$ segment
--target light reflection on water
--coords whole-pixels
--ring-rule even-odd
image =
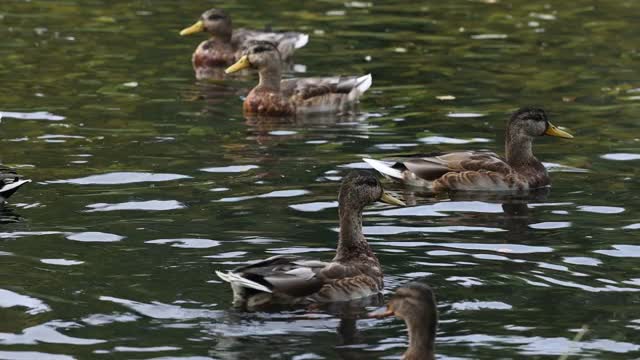
[[[432,3],[411,9],[400,3],[327,2],[262,6],[251,2],[224,4],[242,26],[302,29],[311,34],[310,44],[294,59],[309,76],[337,73],[374,73],[374,85],[362,101],[360,114],[292,119],[242,118],[241,99],[257,79],[252,73],[217,81],[194,81],[190,62],[191,51],[202,38],[177,38],[177,30],[203,10],[201,5],[163,1],[111,4],[35,1],[6,3],[0,15],[2,90],[2,160],[34,180],[0,210],[0,359],[75,359],[95,357],[173,359],[235,359],[260,355],[297,359],[329,359],[398,358],[408,341],[402,321],[362,319],[362,307],[371,310],[380,304],[359,304],[360,308],[286,309],[276,312],[242,313],[231,308],[231,290],[212,274],[276,254],[296,254],[329,260],[337,243],[337,184],[349,170],[369,168],[360,158],[470,148],[502,152],[504,120],[520,104],[543,104],[554,123],[574,132],[574,140],[537,139],[534,150],[553,176],[553,189],[534,194],[459,194],[436,196],[388,182],[383,185],[411,205],[403,209],[377,204],[365,210],[364,229],[385,270],[385,295],[412,279],[432,284],[439,299],[440,320],[436,350],[440,359],[553,358],[565,354],[588,359],[629,359],[640,355],[637,266],[638,202],[638,87],[632,75],[637,72],[637,2],[606,2],[594,7],[590,2],[554,3],[481,1]],[[580,342],[572,339],[583,325],[590,330]]]

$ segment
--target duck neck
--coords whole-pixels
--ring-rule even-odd
[[[339,240],[336,259],[341,259],[351,254],[363,252],[370,252],[369,246],[362,232],[362,213],[363,209],[351,206],[341,204],[339,208],[340,229]]]
[[[505,142],[505,154],[507,163],[512,167],[516,169],[525,166],[530,166],[534,164],[541,164],[537,158],[533,155],[532,146],[533,140],[530,136],[515,134],[507,131]]]
[[[217,30],[212,30],[215,31],[210,33],[211,37],[211,39],[215,39],[217,42],[226,43],[230,43],[232,38],[232,29],[230,28],[226,29],[222,29],[218,28]]]
[[[259,70],[259,77],[260,79],[257,88],[266,89],[278,92],[280,91],[280,85],[282,76],[281,69],[277,66],[269,66]]]
[[[409,333],[409,347],[404,356],[404,360],[431,360],[435,359],[434,350],[435,328],[432,328],[426,323],[421,322],[416,324],[417,319],[410,319],[406,321]]]

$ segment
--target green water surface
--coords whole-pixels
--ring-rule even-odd
[[[640,1],[532,1],[514,0],[402,2],[284,1],[212,1],[2,0],[0,7],[0,160],[35,181],[22,188],[0,212],[0,359],[397,359],[407,346],[405,324],[396,319],[354,321],[330,311],[239,312],[231,308],[231,289],[212,274],[270,255],[296,253],[330,260],[336,245],[337,210],[335,202],[340,179],[352,168],[365,167],[362,156],[381,158],[402,153],[473,149],[503,150],[503,125],[512,110],[529,103],[546,108],[552,121],[573,133],[576,139],[540,138],[534,151],[549,167],[554,185],[550,193],[521,198],[490,196],[433,197],[386,182],[387,187],[412,205],[401,210],[377,203],[365,214],[365,233],[382,262],[388,293],[411,280],[425,281],[436,290],[441,320],[436,343],[438,359],[555,359],[567,353],[570,359],[631,359],[640,357],[639,191],[640,139]],[[204,9],[216,5],[225,8],[239,26],[303,31],[310,35],[310,43],[295,55],[297,76],[373,73],[373,86],[361,102],[359,115],[274,122],[244,120],[241,109],[242,97],[258,80],[250,74],[217,81],[195,81],[190,62],[191,52],[205,36],[179,37],[177,31],[193,23]],[[580,341],[572,341],[582,326],[589,330]]]

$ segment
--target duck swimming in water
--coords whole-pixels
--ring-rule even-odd
[[[344,178],[339,193],[339,207],[340,229],[336,256],[329,262],[289,255],[276,256],[224,273],[215,271],[221,279],[230,283],[234,294],[234,305],[251,309],[270,304],[308,304],[355,300],[375,295],[383,289],[383,273],[379,261],[362,233],[362,215],[364,207],[377,201],[381,201],[394,205],[404,206],[404,203],[385,192],[377,178],[370,174],[353,172]]]
[[[389,302],[385,311],[370,313],[368,317],[379,318],[395,316],[405,321],[409,334],[409,347],[403,356],[402,360],[432,360],[436,358],[434,354],[436,333],[438,321],[438,315],[436,305],[436,300],[433,291],[428,285],[417,282],[412,282],[398,289]]]
[[[251,114],[273,116],[288,116],[324,112],[345,112],[351,110],[355,105],[360,97],[372,84],[372,75],[356,76],[342,76],[303,78],[282,79],[282,57],[280,52],[274,44],[264,41],[254,41],[248,46],[243,55],[235,64],[225,70],[228,74],[247,68],[257,69],[259,73],[259,84],[253,88],[244,101],[243,107],[245,114]]]
[[[192,58],[192,63],[198,79],[206,78],[211,73],[215,73],[221,67],[225,67],[234,63],[241,57],[241,53],[247,43],[251,41],[268,41],[275,44],[285,60],[291,57],[296,49],[304,47],[307,43],[309,38],[307,34],[295,32],[274,32],[243,29],[233,29],[230,16],[220,9],[211,9],[204,12],[196,23],[182,30],[179,35],[184,36],[202,32],[206,32],[211,35],[210,39],[203,41],[194,52]]]
[[[513,113],[507,125],[505,140],[506,153],[504,158],[492,152],[480,151],[463,151],[431,154],[424,156],[413,156],[389,159],[391,163],[372,159],[362,159],[379,172],[392,179],[413,186],[424,187],[433,192],[462,191],[522,191],[549,186],[551,181],[546,168],[533,154],[532,146],[533,140],[537,137],[546,135],[570,139],[574,137],[550,123],[544,110],[535,108],[523,108]]]

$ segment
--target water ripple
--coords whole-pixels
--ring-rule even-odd
[[[156,319],[170,319],[185,320],[201,318],[217,318],[224,315],[224,311],[215,311],[203,309],[193,309],[185,308],[175,305],[166,304],[155,301],[149,304],[130,300],[107,296],[100,296],[99,299],[105,301],[112,302],[126,307],[145,316]]]
[[[330,202],[315,202],[289,205],[289,207],[295,210],[303,212],[318,212],[326,209],[333,208],[338,208],[338,201],[332,201]]]
[[[427,136],[429,137],[424,137],[417,140],[423,143],[432,145],[443,144],[452,144],[457,145],[461,144],[478,143],[486,143],[491,141],[485,138],[481,138],[463,139],[455,138],[440,136]]]
[[[235,197],[223,198],[216,201],[220,202],[237,202],[251,199],[276,198],[284,198],[301,196],[311,193],[307,190],[281,190],[279,191],[274,191],[260,195],[246,196]]]
[[[605,154],[600,157],[607,160],[622,161],[639,160],[640,158],[640,154],[628,153],[611,153],[609,154]]]
[[[542,356],[557,355],[578,355],[583,350],[596,350],[620,353],[625,353],[639,350],[640,346],[631,343],[615,341],[604,339],[598,339],[587,341],[573,341],[569,339],[557,337],[556,338],[534,337],[512,336],[497,336],[482,334],[471,334],[469,335],[439,337],[438,340],[443,343],[452,344],[472,344],[476,346],[495,346],[495,344],[507,344],[518,345],[522,355],[538,355]]]
[[[535,229],[545,229],[547,230],[552,229],[556,229],[567,228],[571,227],[571,222],[542,222],[540,223],[530,224],[529,227]]]
[[[99,232],[82,232],[78,233],[73,233],[66,236],[67,239],[70,240],[82,242],[117,242],[122,240],[126,237],[118,235],[109,233]]]
[[[465,250],[473,250],[492,251],[500,253],[527,254],[536,253],[542,253],[553,252],[553,248],[542,246],[531,246],[519,244],[491,244],[469,243],[442,243],[420,242],[414,242],[407,241],[403,242],[375,242],[376,245],[382,245],[404,247],[421,247],[428,246],[432,247],[437,246]]]
[[[21,344],[36,344],[40,342],[56,344],[85,345],[92,345],[106,342],[106,340],[96,339],[91,339],[72,337],[60,333],[57,329],[60,328],[71,328],[78,327],[78,324],[71,322],[52,321],[39,325],[34,326],[23,330],[22,334],[0,333],[0,344],[8,345]]]
[[[89,325],[96,326],[106,325],[108,324],[117,323],[132,322],[136,321],[140,318],[136,315],[125,313],[126,314],[115,313],[113,314],[93,314],[82,319],[83,322]]]
[[[625,209],[621,207],[605,206],[579,206],[578,208],[580,211],[601,214],[616,214],[621,213],[625,211]]]
[[[174,351],[179,350],[182,348],[170,346],[143,347],[134,347],[118,346],[114,348],[115,353],[116,352],[155,352]]]
[[[191,178],[190,176],[178,174],[164,173],[131,172],[130,172],[115,172],[104,174],[87,176],[86,177],[63,180],[48,181],[47,184],[59,184],[92,185],[110,185],[125,184],[145,182],[160,182]]]
[[[171,244],[172,247],[183,248],[209,248],[219,246],[220,242],[215,240],[196,238],[182,238],[180,239],[160,239],[145,241],[145,243],[156,244]]]
[[[391,235],[409,233],[452,233],[468,231],[493,232],[502,232],[507,230],[496,228],[487,227],[465,226],[447,226],[425,227],[418,227],[396,226],[384,225],[386,226],[366,226],[362,228],[365,235]]]
[[[581,284],[571,281],[566,281],[553,278],[548,276],[538,275],[533,275],[538,278],[546,281],[552,284],[558,285],[571,288],[577,288],[585,291],[592,292],[636,292],[640,291],[640,288],[636,288],[620,287],[612,285],[608,285],[604,287],[597,287]]]
[[[151,200],[147,201],[139,201],[119,203],[98,203],[85,206],[92,209],[84,212],[96,212],[119,211],[131,210],[154,211],[163,211],[181,209],[186,208],[186,206],[180,202],[175,200]]]
[[[375,214],[385,216],[433,216],[437,217],[448,216],[442,212],[466,212],[489,213],[504,213],[501,204],[490,203],[478,201],[450,201],[448,202],[441,202],[434,204],[409,207],[397,208],[387,210],[366,212],[366,214]]]
[[[36,359],[59,360],[75,360],[75,358],[71,356],[32,351],[0,351],[0,360],[32,360]]]
[[[71,260],[63,259],[42,259],[40,260],[42,263],[54,265],[65,266],[79,265],[84,263],[84,261]]]
[[[0,239],[14,239],[24,237],[35,236],[48,235],[52,235],[63,234],[62,232],[54,231],[18,231],[14,232],[1,232],[0,235]]]
[[[613,245],[614,250],[596,250],[593,252],[614,257],[621,257],[636,258],[640,257],[640,246],[634,245]]]
[[[35,298],[23,295],[7,290],[0,288],[0,308],[25,307],[29,309],[26,313],[32,315],[50,311],[52,309],[46,304],[40,300]]]
[[[203,168],[199,170],[212,173],[236,173],[245,172],[254,169],[259,168],[259,166],[255,165],[232,165],[233,166]]]
[[[29,120],[37,120],[60,121],[66,118],[63,116],[57,115],[47,112],[42,111],[40,112],[32,112],[28,113],[22,112],[16,112],[0,111],[0,119],[5,118],[9,118]]]
[[[511,310],[513,307],[510,305],[503,302],[495,301],[472,301],[470,302],[458,302],[451,304],[451,309],[457,311],[472,311],[489,309],[490,310]]]

